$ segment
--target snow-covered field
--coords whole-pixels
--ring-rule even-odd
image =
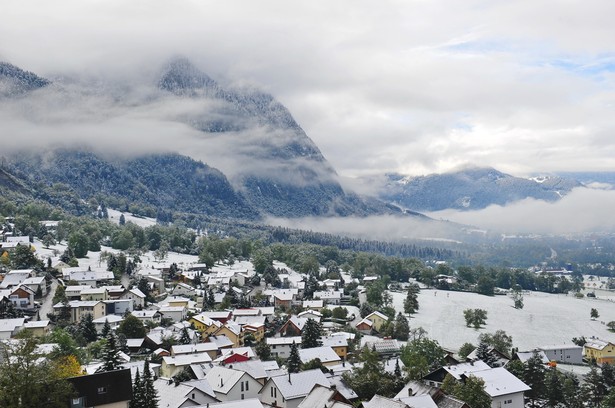
[[[138,217],[128,212],[122,212],[112,209],[108,209],[109,220],[115,224],[119,224],[121,214],[124,214],[125,222],[131,222],[143,228],[155,225],[157,224],[156,219],[145,217]]]
[[[536,292],[524,295],[524,308],[518,311],[512,307],[513,302],[508,296],[499,296],[489,297],[472,293],[450,292],[427,289],[422,289],[419,295],[420,311],[410,319],[410,328],[423,327],[428,333],[429,337],[438,341],[443,347],[456,350],[465,342],[476,344],[478,336],[482,333],[491,333],[501,329],[512,335],[514,346],[522,350],[532,349],[540,346],[570,344],[573,337],[583,336],[587,337],[594,336],[615,342],[615,334],[608,331],[605,324],[615,320],[615,304],[614,300],[582,298],[578,299],[571,295],[554,295]],[[487,325],[478,330],[466,327],[462,311],[469,308],[481,308],[488,311]],[[392,293],[394,307],[402,312],[405,293]],[[590,318],[590,308],[596,308],[601,316],[593,322]]]

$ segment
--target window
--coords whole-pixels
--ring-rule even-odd
[[[274,388],[272,387],[270,391],[271,391],[271,397],[274,397]]]
[[[249,389],[249,381],[246,381],[245,386],[245,390],[248,391]]]
[[[244,394],[241,394],[241,398],[243,401],[244,397]]]
[[[244,390],[244,382],[241,382],[241,392],[245,391]]]
[[[107,387],[98,387],[97,392],[99,394],[106,394],[107,392]]]

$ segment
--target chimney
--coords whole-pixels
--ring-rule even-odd
[[[408,388],[408,396],[411,397],[413,396],[413,392],[412,388]]]
[[[221,387],[223,387],[223,380],[221,377],[220,386]]]

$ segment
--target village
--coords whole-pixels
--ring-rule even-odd
[[[83,356],[73,376],[66,378],[76,390],[67,407],[120,407],[155,406],[168,408],[201,407],[281,407],[285,408],[344,407],[447,408],[565,406],[567,388],[589,387],[587,378],[615,363],[615,343],[589,334],[579,342],[556,345],[536,344],[526,349],[512,348],[501,329],[477,347],[461,349],[440,348],[424,329],[407,324],[412,315],[400,307],[371,311],[365,298],[380,277],[353,278],[347,271],[336,269],[336,278],[318,279],[300,273],[277,260],[260,275],[250,259],[211,264],[199,263],[197,257],[173,253],[125,255],[108,247],[78,259],[78,267],[61,260],[65,245],[46,245],[31,237],[8,236],[0,244],[0,253],[6,261],[25,249],[45,265],[45,271],[33,269],[11,269],[0,275],[0,335],[6,352],[27,339],[36,339],[35,356],[52,359],[63,345],[48,341],[59,328],[77,340]],[[401,303],[406,298],[415,300],[413,314],[420,310],[417,295],[450,299],[448,293],[411,282],[389,284],[381,294]],[[561,367],[560,405],[547,405],[546,377],[557,367]],[[130,274],[114,275],[112,265],[120,257],[132,264]],[[544,374],[542,383],[526,383],[521,379],[530,367]],[[434,344],[438,347],[435,355],[420,347]],[[145,377],[152,385],[145,393]],[[442,276],[437,279],[450,280],[455,276]],[[377,390],[386,390],[389,395],[380,395]],[[601,398],[608,393],[604,387]]]

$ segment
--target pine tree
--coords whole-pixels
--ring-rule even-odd
[[[214,307],[215,305],[215,298],[212,287],[209,287],[207,293],[208,293],[207,304],[210,309]]]
[[[119,355],[120,351],[118,339],[113,331],[109,331],[108,335],[105,338],[102,351],[102,356],[103,364],[95,371],[99,372],[103,372],[116,370],[122,368],[120,357]]]
[[[98,334],[94,323],[92,314],[87,313],[81,317],[79,324],[79,328],[84,338],[88,343],[96,341],[98,337]]]
[[[300,368],[301,362],[298,351],[298,348],[294,341],[291,346],[291,349],[289,357],[287,361],[287,368],[289,373],[294,373],[299,372]]]
[[[603,384],[608,388],[610,389],[611,387],[615,386],[615,368],[610,364],[605,363],[601,365],[601,372]]]
[[[105,322],[101,331],[101,336],[102,338],[106,338],[109,334],[111,330],[111,329],[110,325],[107,319],[105,319]]]
[[[404,301],[404,312],[409,314],[413,314],[417,312],[419,308],[418,298],[418,294],[420,290],[419,286],[414,283],[409,286],[406,299]]]
[[[476,351],[476,357],[484,362],[491,367],[494,367],[497,361],[496,357],[492,354],[487,343],[483,342],[481,342],[477,348]]]
[[[477,377],[471,375],[462,383],[458,383],[454,388],[454,396],[459,399],[467,403],[472,408],[491,408],[491,398],[484,389],[484,381]]]
[[[145,359],[143,378],[142,380],[143,384],[144,405],[142,405],[142,408],[158,408],[158,402],[159,400],[157,391],[154,385],[154,380],[151,373],[149,366],[149,360]]]
[[[179,340],[179,343],[184,345],[189,344],[191,343],[191,339],[189,334],[187,328],[184,326],[181,332],[181,336]]]
[[[584,379],[585,381],[583,385],[582,390],[583,396],[585,401],[589,402],[589,406],[594,407],[598,407],[600,403],[604,397],[607,391],[603,381],[602,377],[595,366],[592,366],[589,372],[585,375]]]
[[[129,408],[141,408],[145,406],[144,385],[142,380],[140,376],[139,370],[137,368],[133,385],[133,396],[129,404]]]
[[[559,403],[563,403],[565,401],[564,397],[564,393],[563,386],[560,376],[555,367],[551,367],[547,372],[546,377],[546,389],[547,393],[546,396],[549,403],[549,406],[554,407]]]
[[[528,359],[526,363],[523,381],[532,389],[525,394],[531,401],[533,406],[535,406],[536,400],[544,396],[545,390],[545,369],[542,360],[535,350],[533,356]]]
[[[266,361],[271,359],[271,349],[264,338],[263,339],[259,341],[256,345],[255,350],[257,354],[262,361]]]
[[[305,324],[302,332],[301,347],[305,349],[310,348],[318,347],[322,345],[320,338],[322,334],[322,328],[321,324],[313,319],[309,318]]]
[[[398,340],[403,341],[407,341],[409,337],[409,325],[408,320],[400,311],[396,317],[395,323],[394,332],[393,336]]]
[[[399,359],[397,359],[396,362],[394,371],[394,375],[397,377],[401,377],[401,369],[399,363]]]

